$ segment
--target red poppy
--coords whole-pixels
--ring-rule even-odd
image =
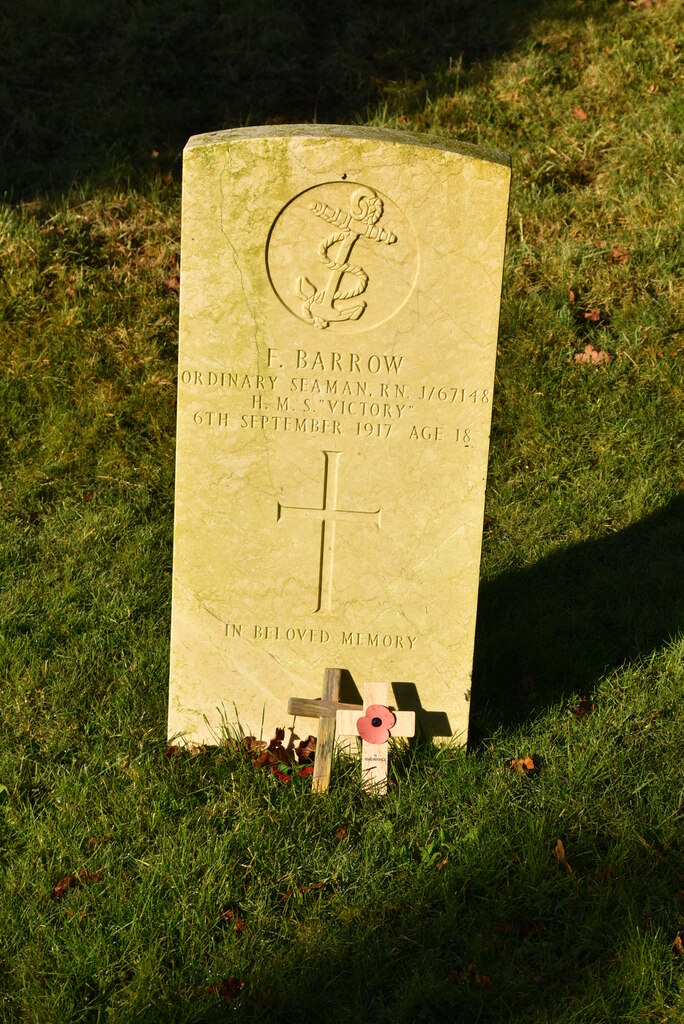
[[[390,735],[390,731],[396,723],[396,717],[390,709],[382,705],[376,704],[368,706],[363,717],[357,719],[357,732],[364,741],[376,744],[382,744],[388,741]]]

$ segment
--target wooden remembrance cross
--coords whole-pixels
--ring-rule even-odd
[[[329,786],[336,729],[340,737],[359,737],[362,742],[362,779],[364,790],[375,796],[383,796],[387,791],[388,738],[409,738],[415,735],[415,713],[405,711],[392,711],[388,706],[389,686],[385,683],[367,683],[364,688],[364,705],[339,703],[341,669],[326,669],[323,699],[290,698],[287,711],[294,716],[320,718],[312,787],[314,792],[326,792]]]
[[[388,743],[372,740],[406,734],[411,725],[386,703],[391,692],[403,708],[415,706],[421,731],[427,739],[466,741],[511,160],[505,154],[406,132],[346,126],[280,125],[221,131],[191,138],[184,150],[173,573],[168,733],[175,743],[212,744],[229,734],[269,739],[284,727],[286,747],[317,732],[319,756],[315,787],[323,790],[339,710],[338,734],[361,736],[368,786],[381,788]],[[329,665],[342,667],[366,705],[382,708],[368,719],[363,707],[341,705],[333,678],[321,702],[319,683]],[[292,694],[310,703],[293,718],[287,707]],[[393,690],[374,692],[367,680],[382,680]]]

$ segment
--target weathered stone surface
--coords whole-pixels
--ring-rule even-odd
[[[184,159],[176,497],[169,732],[199,743],[218,739],[223,724],[268,737],[276,726],[294,728],[296,736],[316,730],[316,720],[294,721],[285,714],[289,696],[317,696],[326,666],[348,668],[361,692],[368,679],[416,685],[423,729],[433,737],[466,736],[510,166],[506,156],[381,130],[299,126],[230,130],[189,140]]]

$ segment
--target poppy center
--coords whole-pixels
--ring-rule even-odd
[[[373,727],[378,727],[382,725],[382,720],[381,718],[376,716],[371,719],[371,723]]]

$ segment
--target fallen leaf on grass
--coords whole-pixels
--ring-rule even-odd
[[[576,294],[574,290],[570,287],[568,289],[568,299],[570,303],[574,303],[576,300]]]
[[[524,940],[537,931],[537,927],[535,923],[527,918],[524,917],[513,921],[497,924],[495,930],[501,934],[514,934],[519,938]]]
[[[258,752],[264,750],[267,745],[266,741],[258,740],[253,736],[247,736],[242,740],[241,748],[248,753]]]
[[[264,749],[260,752],[253,762],[255,766],[262,767],[266,767],[291,764],[295,758],[293,751],[289,750],[284,747],[282,742],[285,736],[285,730],[278,727],[275,731],[275,735]]]
[[[443,870],[449,862],[449,856],[447,855],[435,865],[438,872]]]
[[[82,846],[83,850],[93,851],[101,844],[109,842],[111,839],[111,835],[106,835],[102,836],[89,838],[83,841]]]
[[[63,878],[53,885],[53,899],[58,899],[62,897],[67,890],[78,885],[78,878],[74,875],[68,875]]]
[[[343,827],[339,827],[335,833],[335,837],[339,842],[347,837],[347,830]]]
[[[185,747],[185,752],[192,756],[196,756],[202,753],[206,753],[207,749],[206,745],[202,744],[199,745],[191,743],[187,743]]]
[[[303,764],[308,764],[312,763],[315,757],[316,745],[316,737],[310,735],[305,740],[301,740],[295,750],[298,763]]]
[[[630,255],[627,249],[620,245],[615,245],[612,250],[612,258],[613,262],[620,263],[620,262],[625,263],[630,261]]]
[[[220,996],[227,1005],[234,1000],[241,992],[246,984],[241,980],[233,977],[229,977],[213,983],[207,987],[207,993]]]
[[[585,310],[583,313],[583,317],[586,321],[594,323],[598,323],[601,317],[601,312],[599,308],[592,308],[589,310]]]
[[[532,758],[529,754],[525,757],[520,759],[512,759],[509,766],[511,770],[513,770],[519,773],[528,774],[535,770],[535,765]]]
[[[564,846],[561,839],[559,838],[552,852],[556,861],[564,867],[573,879],[576,877],[566,858]]]
[[[294,890],[292,889],[280,894],[280,899],[285,902],[296,892],[300,894],[306,894],[323,889],[326,884],[325,881],[308,885],[297,886]]]
[[[83,869],[76,875],[67,875],[52,886],[53,899],[60,899],[69,889],[77,887],[83,884],[89,884],[93,882],[102,882],[102,870],[90,871]]]
[[[576,715],[580,719],[590,714],[595,710],[595,706],[589,697],[584,697],[580,702],[576,710]]]
[[[584,353],[575,353],[573,358],[575,362],[586,364],[597,365],[602,366],[609,362],[612,357],[609,353],[597,349],[589,342],[585,347]]]
[[[473,986],[481,990],[487,990],[492,988],[492,984],[491,980],[488,976],[477,971],[475,962],[471,960],[468,964],[466,971],[466,980]]]
[[[675,939],[673,944],[674,952],[678,955],[684,955],[684,944],[682,938],[681,933],[678,933]]]
[[[87,871],[83,868],[79,874],[79,882],[82,884],[86,884],[94,882],[102,882],[103,877],[103,873],[101,869],[93,871]]]
[[[234,908],[230,908],[221,915],[221,921],[232,926],[235,933],[239,935],[244,931],[244,920],[239,917],[237,912]]]
[[[587,121],[587,115],[583,108],[577,107],[573,108],[571,112],[573,117],[579,120],[583,121]]]
[[[172,275],[164,280],[164,284],[167,289],[174,291],[179,292],[180,288],[180,278],[176,275]]]
[[[197,745],[192,743],[188,743],[184,745],[172,744],[167,747],[164,752],[164,756],[168,758],[176,757],[186,753],[191,756],[195,756],[202,753],[206,753],[207,749],[205,744]]]
[[[643,836],[638,836],[643,846],[663,863],[669,863],[667,856],[659,850],[650,844],[648,842]]]

